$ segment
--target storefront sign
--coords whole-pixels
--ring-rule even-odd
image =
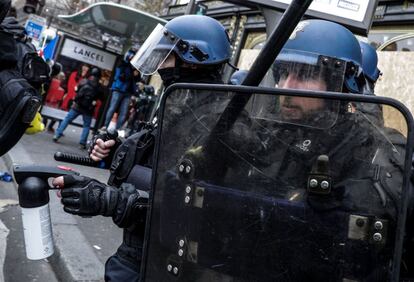
[[[308,10],[306,14],[313,17],[334,21],[347,26],[355,31],[366,34],[371,26],[373,17],[378,0],[314,0]],[[230,2],[236,3],[241,5],[252,4],[256,4],[270,8],[274,8],[284,10],[293,0],[252,0],[248,1],[242,0],[231,0]]]
[[[116,56],[107,52],[98,49],[76,41],[66,38],[62,48],[61,55],[98,67],[102,69],[111,70],[113,69],[116,60]]]

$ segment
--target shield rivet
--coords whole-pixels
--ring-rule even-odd
[[[313,188],[317,187],[318,185],[318,181],[315,179],[311,179],[309,183],[310,187]]]
[[[184,252],[183,249],[179,249],[178,252],[178,254],[180,257],[183,256]]]
[[[373,240],[377,242],[380,242],[382,239],[382,235],[379,233],[374,233],[373,236]]]
[[[365,222],[362,218],[358,218],[356,221],[356,225],[359,227],[363,227],[365,223]]]
[[[192,199],[188,196],[186,196],[185,198],[185,202],[187,205],[190,201]]]
[[[377,230],[382,230],[383,228],[383,223],[380,221],[376,221],[374,224],[374,228]]]
[[[321,184],[321,188],[324,189],[328,189],[329,187],[330,186],[328,181],[322,181]]]
[[[174,267],[173,269],[173,273],[176,275],[177,275],[179,270],[178,271],[178,267]]]
[[[183,172],[185,168],[184,165],[180,164],[182,165],[179,165],[179,172]]]
[[[192,189],[191,190],[191,186],[186,186],[186,189],[185,190],[188,195],[190,193]]]
[[[167,267],[168,272],[171,272],[173,267],[172,266],[171,264],[168,264]]]
[[[183,239],[182,238],[179,242],[179,246],[182,247],[183,247],[185,243]]]
[[[188,175],[191,171],[191,167],[190,166],[186,166],[185,171]]]

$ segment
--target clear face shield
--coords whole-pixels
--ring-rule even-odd
[[[158,24],[143,44],[135,56],[131,59],[131,64],[137,69],[144,75],[151,75],[155,73],[167,58],[174,49],[180,43],[185,46],[185,43],[181,39],[170,32],[162,25]]]
[[[284,50],[278,57],[273,65],[272,69],[275,86],[276,88],[305,90],[322,92],[326,91],[335,92],[342,92],[346,65],[345,61],[334,58],[318,55],[313,53]],[[326,99],[306,97],[284,96],[270,97],[266,99],[275,99],[272,101],[252,101],[253,111],[258,118],[262,118],[276,120],[286,123],[290,123],[303,126],[322,128],[328,128],[334,125],[337,118],[340,106],[339,102]]]

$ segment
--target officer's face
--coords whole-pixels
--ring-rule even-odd
[[[302,97],[280,96],[281,113],[282,117],[286,120],[300,120],[311,113],[320,110],[324,107],[324,103],[323,99]],[[295,74],[289,74],[287,77],[280,80],[277,86],[278,88],[291,89],[309,90],[320,91],[327,91],[327,86],[325,82],[321,80],[302,80],[298,78]]]
[[[174,53],[171,52],[167,58],[165,60],[160,66],[159,69],[174,68],[176,63],[176,59]]]

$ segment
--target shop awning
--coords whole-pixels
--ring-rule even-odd
[[[146,39],[151,32],[158,23],[163,25],[167,22],[165,20],[142,11],[126,6],[109,2],[103,2],[99,3],[93,4],[82,10],[72,15],[59,15],[58,17],[73,24],[76,24],[85,28],[98,29],[102,32],[115,36],[126,38],[132,38],[141,42]]]

